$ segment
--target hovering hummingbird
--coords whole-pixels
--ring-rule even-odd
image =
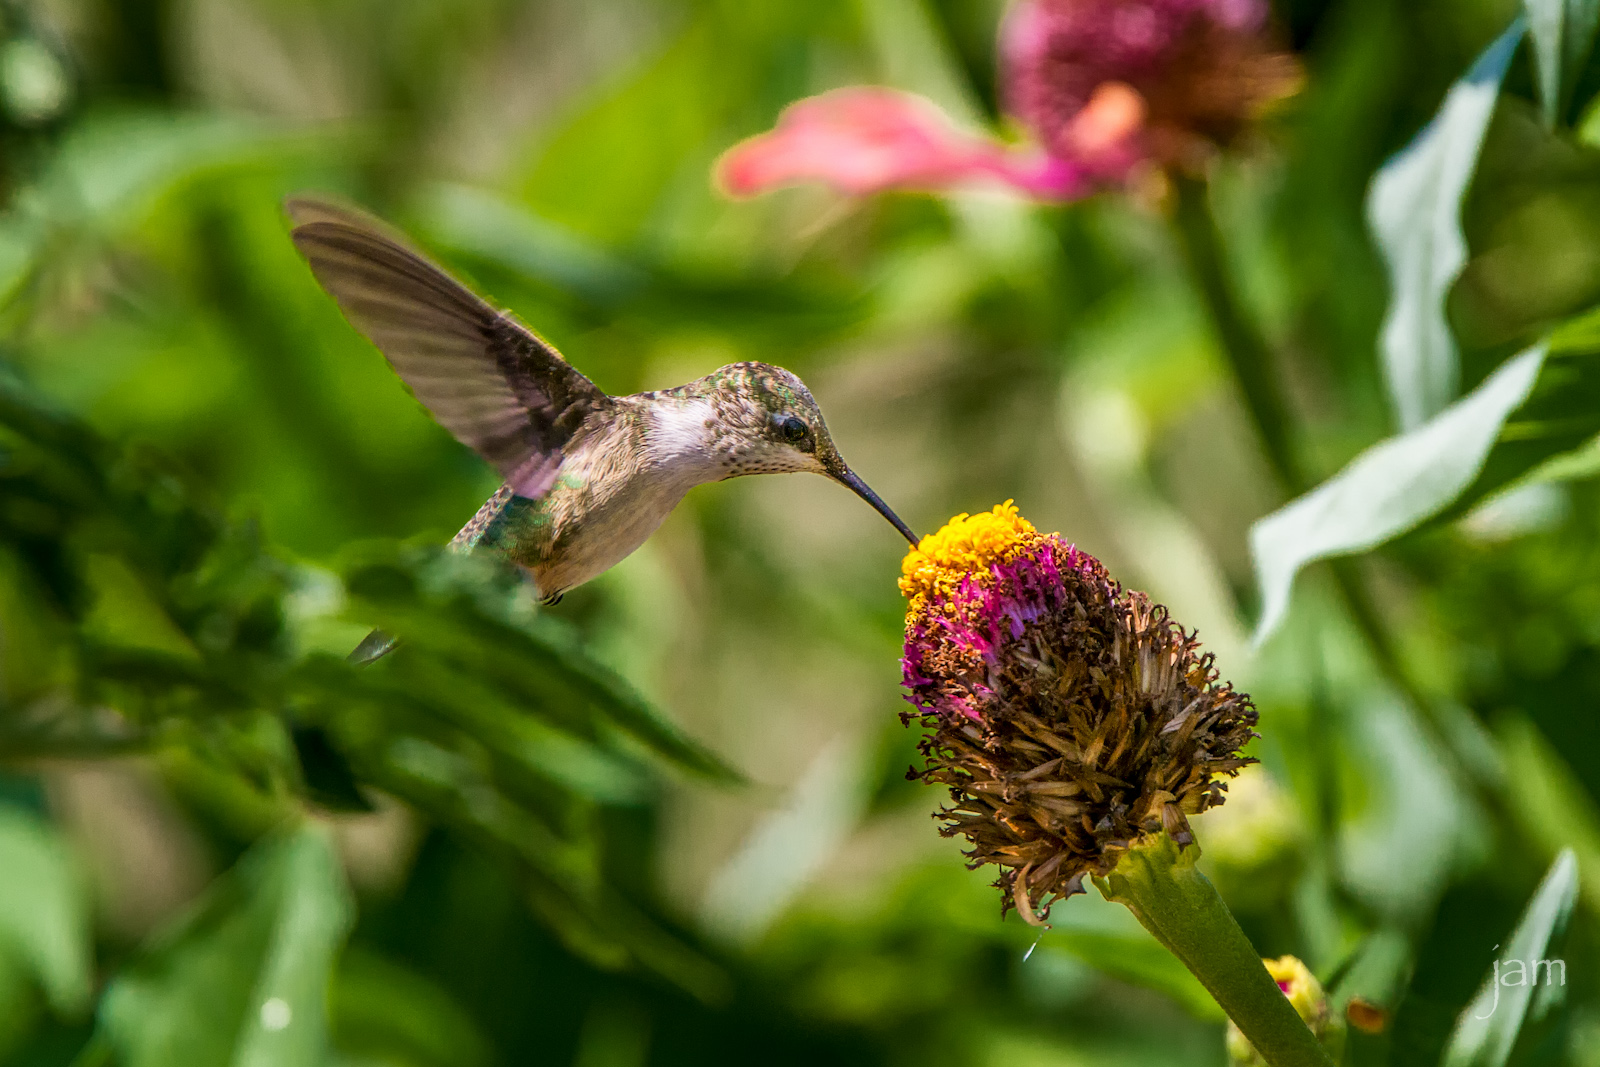
[[[506,481],[450,542],[455,550],[495,552],[525,568],[545,603],[605,571],[639,547],[693,486],[750,474],[814,471],[845,485],[876,509],[913,545],[917,536],[842,460],[809,389],[790,371],[760,362],[734,363],[677,388],[620,396],[607,395],[510,313],[495,309],[375,219],[310,198],[287,201],[294,242],[350,322],[374,344],[437,421],[499,470]],[[394,648],[394,638],[375,630],[349,657],[358,663],[376,659]]]

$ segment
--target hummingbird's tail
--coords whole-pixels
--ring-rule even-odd
[[[455,552],[472,552],[491,524],[500,514],[515,495],[513,486],[505,484],[485,503],[468,523],[455,536],[448,546]],[[347,662],[358,666],[373,662],[394,650],[399,643],[397,638],[379,629],[373,629],[347,657]]]
[[[379,629],[373,629],[347,657],[347,662],[358,666],[373,662],[394,650],[398,644],[398,639]]]

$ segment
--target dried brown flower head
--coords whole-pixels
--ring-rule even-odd
[[[964,834],[971,866],[998,864],[1005,901],[1030,922],[1041,923],[1052,901],[1081,892],[1084,876],[1109,874],[1133,840],[1164,830],[1183,846],[1193,841],[1186,816],[1223,803],[1226,777],[1254,760],[1240,754],[1258,717],[1248,697],[1220,680],[1211,655],[1159,605],[1113,581],[1098,561],[1055,536],[1039,534],[1008,502],[983,515],[958,517],[907,555],[901,587],[909,597],[903,679],[915,710],[902,715],[931,729],[919,744],[927,764],[911,776],[949,787],[953,803],[939,813],[945,835]]]

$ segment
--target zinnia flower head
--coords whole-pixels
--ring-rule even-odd
[[[1223,802],[1225,778],[1253,760],[1240,754],[1258,717],[1248,697],[1220,681],[1211,654],[1201,654],[1197,640],[1140,592],[1124,590],[1090,554],[1036,530],[1009,501],[986,514],[957,517],[906,555],[900,587],[909,598],[902,670],[914,711],[902,714],[930,728],[919,745],[927,766],[911,775],[949,788],[953,803],[939,814],[945,836],[965,835],[970,865],[997,864],[1004,909],[1014,906],[1028,922],[1040,923],[1054,900],[1080,892],[1085,875],[1106,875],[1136,839],[1165,830],[1181,847],[1193,841],[1186,817]]]

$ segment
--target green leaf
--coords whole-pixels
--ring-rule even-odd
[[[741,775],[686,734],[621,679],[587,654],[571,631],[531,610],[530,592],[497,561],[443,550],[402,552],[380,559],[375,545],[361,562],[345,570],[353,609],[366,611],[360,618],[404,638],[398,657],[419,653],[451,669],[472,675],[473,685],[496,689],[512,708],[560,712],[566,726],[591,730],[602,719],[684,770],[725,783],[743,782]]]
[[[180,925],[113,982],[102,1003],[100,1024],[124,1067],[319,1067],[328,1060],[326,1004],[334,959],[351,921],[352,907],[333,848],[323,830],[306,825],[286,835],[259,842]]]
[[[651,703],[645,699],[623,678],[585,653],[581,655],[574,634],[550,620],[541,620],[531,636],[547,656],[562,662],[581,691],[600,702],[606,715],[618,726],[660,756],[673,762],[685,770],[724,785],[741,785],[748,781],[742,773],[688,735]]]
[[[36,977],[57,1012],[70,1013],[84,1010],[88,1005],[92,982],[92,955],[88,893],[64,843],[52,829],[39,820],[10,809],[0,811],[0,955],[16,958]]]
[[[1496,732],[1508,779],[1519,784],[1507,797],[1528,841],[1553,852],[1569,847],[1577,857],[1581,887],[1585,899],[1600,902],[1600,810],[1570,763],[1525,715],[1509,712],[1501,716]]]
[[[371,952],[352,950],[338,968],[332,999],[333,1030],[341,1053],[360,1057],[358,1062],[401,1063],[423,1067],[478,1067],[491,1061],[489,1046],[469,1015],[444,991],[426,977]]]
[[[860,5],[864,24],[877,56],[883,83],[928,97],[961,122],[975,125],[982,121],[982,113],[971,87],[938,24],[933,18],[926,0],[864,0]]]
[[[1574,85],[1593,44],[1596,29],[1600,22],[1600,0],[1525,0],[1526,17],[1537,66],[1537,83],[1542,113],[1546,126],[1553,129],[1559,121],[1569,101]]]
[[[470,671],[439,670],[439,664],[419,662],[413,647],[388,670],[399,677],[389,684],[369,679],[365,687],[377,703],[395,709],[410,707],[422,715],[451,724],[499,758],[564,791],[601,803],[628,804],[641,802],[649,794],[647,772],[621,756],[532,716],[530,705],[512,698]]]
[[[1464,1010],[1444,1054],[1443,1067],[1504,1067],[1525,1030],[1544,1020],[1563,1003],[1566,993],[1565,962],[1552,957],[1559,950],[1578,892],[1578,867],[1572,850],[1561,853],[1546,875],[1494,965],[1483,990]]]
[[[39,998],[34,987],[32,976],[24,963],[0,951],[0,1062],[11,1063],[16,1061],[15,1052],[19,1044],[23,1043],[39,1022]]]
[[[32,268],[39,241],[38,227],[22,220],[11,218],[0,224],[0,307],[4,307],[15,291],[27,277]]]
[[[1383,365],[1391,399],[1403,430],[1415,428],[1446,407],[1456,395],[1459,373],[1456,348],[1446,316],[1445,301],[1468,256],[1460,219],[1462,201],[1476,168],[1480,147],[1492,116],[1506,70],[1526,28],[1520,17],[1483,53],[1464,77],[1453,86],[1433,120],[1379,171],[1369,190],[1367,218],[1391,273],[1392,297],[1381,335]]]
[[[743,70],[731,55],[720,54],[714,20],[702,16],[690,22],[669,44],[623,81],[590,99],[540,145],[537,158],[521,190],[529,205],[543,217],[560,226],[606,244],[620,244],[636,237],[691,153],[701,153],[736,98],[729,83]]]
[[[32,207],[41,207],[53,221],[78,218],[106,228],[126,224],[173,188],[203,172],[287,149],[291,135],[260,122],[216,115],[130,110],[98,115],[74,126],[33,195],[42,199],[25,201]]]
[[[1528,398],[1545,362],[1546,346],[1537,345],[1512,358],[1474,390],[1423,425],[1367,449],[1327,482],[1255,523],[1249,538],[1263,605],[1255,637],[1258,644],[1275,630],[1288,610],[1295,575],[1314,560],[1369,549],[1411,529],[1447,508],[1477,479],[1509,416]]]
[[[649,280],[641,271],[584,239],[544,219],[527,208],[477,188],[442,184],[431,189],[422,206],[431,232],[440,243],[457,251],[506,266],[518,273],[603,303],[638,291]]]
[[[1050,938],[1050,944],[1105,974],[1168,996],[1197,1018],[1222,1021],[1224,1013],[1204,987],[1173,954],[1153,938],[1138,931],[1128,935],[1070,929]]]
[[[1449,514],[1465,509],[1496,490],[1525,478],[1532,481],[1555,481],[1587,477],[1591,466],[1589,454],[1600,431],[1600,310],[1594,310],[1556,328],[1549,337],[1547,358],[1531,397],[1509,418],[1480,475]]]

